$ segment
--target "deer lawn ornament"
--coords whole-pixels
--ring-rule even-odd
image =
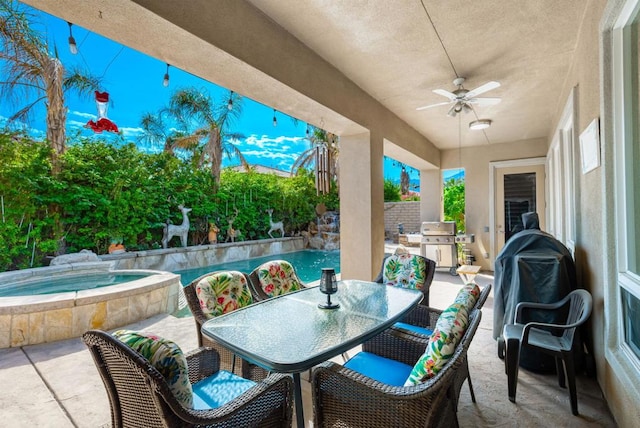
[[[170,240],[175,236],[180,236],[181,242],[183,247],[187,247],[187,241],[190,224],[188,214],[192,209],[190,208],[186,208],[182,205],[177,206],[181,211],[183,215],[183,219],[182,224],[178,225],[169,224],[168,220],[163,229],[162,247],[166,249]]]
[[[284,237],[284,232],[283,223],[282,221],[274,223],[272,219],[272,217],[273,209],[268,209],[266,210],[269,216],[270,228],[268,232],[269,236],[272,238],[274,238],[272,234],[273,231],[278,231],[278,229],[281,233],[281,237]]]
[[[233,223],[237,217],[238,215],[238,210],[236,207],[235,212],[235,216],[234,216],[229,219],[227,219],[228,224],[227,237],[225,241],[225,242],[229,242],[230,240],[233,244],[235,241],[235,237],[237,236],[238,232],[233,227]]]

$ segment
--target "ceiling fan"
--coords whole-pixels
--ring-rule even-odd
[[[500,102],[502,98],[477,98],[477,96],[488,91],[496,88],[500,86],[500,82],[492,81],[488,82],[472,90],[468,90],[463,87],[465,78],[459,77],[454,79],[453,83],[458,88],[452,92],[442,89],[436,89],[432,92],[441,95],[449,99],[450,101],[438,103],[417,108],[418,111],[427,109],[439,106],[453,104],[447,114],[448,116],[455,117],[457,113],[464,112],[469,112],[473,110],[473,104],[480,105],[494,105]]]

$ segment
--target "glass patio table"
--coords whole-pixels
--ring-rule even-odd
[[[423,295],[421,291],[356,280],[338,281],[338,290],[330,299],[341,306],[337,309],[320,309],[317,304],[326,302],[326,295],[322,294],[317,286],[262,301],[207,321],[202,326],[203,334],[221,344],[248,361],[273,372],[292,373],[294,382],[294,402],[298,427],[304,428],[300,374],[318,364],[343,353],[382,332],[405,315],[421,301]]]

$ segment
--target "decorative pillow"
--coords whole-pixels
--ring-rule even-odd
[[[441,331],[452,337],[455,342],[455,346],[459,342],[467,328],[469,319],[469,312],[464,304],[456,303],[455,302],[442,312],[437,321],[434,329]]]
[[[245,276],[241,273],[237,271],[224,271],[211,274],[200,280],[196,285],[195,289],[202,311],[206,317],[211,318],[230,312],[253,303],[253,299],[247,284]]]
[[[474,283],[468,283],[462,288],[460,290],[453,303],[460,303],[464,304],[469,311],[473,308],[480,294],[480,290],[478,285]]]
[[[270,297],[286,294],[290,292],[298,290],[302,288],[301,282],[298,278],[293,267],[289,262],[282,260],[277,260],[262,264],[258,270],[258,275],[263,291]]]
[[[191,408],[193,402],[192,387],[188,375],[188,371],[186,359],[182,351],[178,345],[171,341],[152,334],[139,332],[128,330],[118,330],[112,335],[145,357],[162,375],[166,380],[171,391],[179,402],[186,408]]]
[[[387,285],[413,289],[422,289],[426,279],[426,263],[423,258],[408,254],[394,254],[386,259],[383,268],[383,282]]]
[[[468,325],[468,312],[463,304],[454,303],[442,312],[431,335],[424,354],[417,361],[405,383],[405,386],[416,385],[429,379],[436,375],[445,365],[454,353],[457,345],[462,337]]]

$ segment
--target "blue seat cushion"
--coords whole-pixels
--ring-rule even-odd
[[[256,384],[255,382],[248,380],[226,371],[221,370],[217,373],[192,385],[193,393],[193,408],[197,410],[212,409],[220,407],[239,396]]]
[[[413,367],[403,363],[390,359],[385,358],[369,352],[359,352],[347,361],[344,366],[359,373],[385,384],[393,386],[403,386],[409,375]]]
[[[395,329],[396,328],[406,330],[415,333],[422,335],[429,336],[434,332],[432,330],[427,328],[401,322],[398,322],[394,324]]]

